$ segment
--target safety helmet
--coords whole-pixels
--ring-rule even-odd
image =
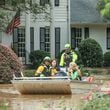
[[[49,61],[50,63],[51,59],[49,56],[47,56],[42,60],[45,61]]]
[[[65,48],[71,48],[71,45],[69,44],[65,44]]]

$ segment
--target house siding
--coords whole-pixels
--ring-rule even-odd
[[[75,27],[83,29],[82,30],[82,40],[84,40],[84,28],[87,27],[89,28],[89,37],[96,40],[100,45],[103,51],[103,53],[104,53],[110,50],[110,49],[107,49],[107,30],[106,30],[108,26],[108,24],[71,24],[71,28]]]
[[[60,0],[59,5],[60,6],[55,6],[54,4],[54,0],[50,0],[51,2],[51,10],[49,7],[48,10],[50,13],[51,18],[51,22],[46,20],[44,20],[42,19],[44,15],[39,15],[37,20],[35,22],[31,14],[28,15],[24,13],[22,13],[21,20],[20,28],[21,27],[25,28],[26,31],[25,32],[26,42],[25,40],[26,45],[26,49],[28,52],[32,51],[30,49],[30,37],[31,39],[30,32],[30,27],[33,27],[34,29],[34,50],[39,50],[40,48],[40,27],[44,27],[49,26],[50,28],[50,49],[51,57],[54,58],[55,56],[55,28],[60,28],[60,51],[65,48],[64,47],[65,43],[71,43],[71,29],[69,28],[78,27],[82,28],[82,41],[84,38],[84,28],[87,27],[89,28],[89,37],[94,39],[101,45],[103,52],[104,53],[110,50],[110,49],[107,49],[107,36],[106,29],[108,26],[108,24],[107,23],[103,23],[102,20],[98,22],[90,22],[91,19],[87,20],[89,22],[83,22],[79,20],[79,22],[73,21],[75,20],[71,18],[77,18],[79,15],[81,18],[80,14],[77,13],[77,11],[76,9],[76,13],[74,8],[81,9],[79,8],[71,4],[71,6],[73,6],[75,7],[70,7],[70,1],[71,0]],[[8,35],[2,32],[0,32],[0,42],[9,46],[11,46],[11,45],[13,41],[13,35]],[[26,53],[26,63],[29,63],[29,56],[28,58],[29,53],[28,53]],[[86,17],[87,13],[85,14],[82,13],[83,17],[84,17],[89,18],[87,17]],[[79,3],[77,4],[78,6],[80,2],[78,2],[78,0],[74,0],[74,2],[75,2]],[[85,0],[79,0],[82,2],[87,3]],[[93,19],[95,19],[101,17],[98,15],[99,16]],[[73,9],[75,13],[74,13],[72,13],[72,11]],[[36,0],[37,3],[40,0]],[[83,9],[84,8],[85,10],[85,7],[81,8]],[[71,19],[71,24],[70,21],[70,17]],[[91,7],[89,8],[93,8],[95,7]],[[78,10],[82,12],[84,11]],[[86,9],[84,12],[87,11]],[[82,17],[81,20],[83,20]],[[71,1],[73,2],[73,0],[72,0]],[[71,12],[70,11],[71,8]],[[91,1],[92,3],[92,0]],[[72,16],[73,15],[75,16]]]
[[[58,27],[60,28],[60,51],[65,48],[64,47],[65,43],[69,42],[69,29],[68,27],[70,26],[69,17],[68,12],[69,14],[68,6],[69,8],[69,1],[71,0],[60,0],[59,5],[60,6],[55,6],[54,1],[55,0],[50,0],[51,4],[51,10],[49,7],[48,10],[50,13],[51,18],[51,22],[47,20],[42,19],[44,15],[41,15],[43,14],[37,16],[38,18],[35,22],[31,14],[22,13],[22,16],[20,16],[21,23],[20,26],[21,28],[25,28],[25,48],[28,52],[26,54],[26,64],[30,63],[29,62],[29,54],[31,50],[30,49],[30,37],[31,39],[30,32],[30,27],[33,27],[34,29],[34,50],[39,50],[40,48],[40,27],[44,27],[49,26],[50,28],[50,49],[51,57],[54,58],[55,56],[55,28]],[[7,44],[10,46],[12,44],[13,40],[13,35],[6,35],[5,33],[3,34],[2,35],[2,43]],[[39,0],[36,0],[36,2],[39,2]]]
[[[91,26],[90,29],[90,37],[96,40],[100,45],[103,51],[104,54],[106,51],[108,51],[107,48],[107,44],[106,46],[107,42],[107,38],[106,31],[107,26]]]
[[[13,35],[11,35],[13,34],[9,35],[3,32],[1,32],[0,35],[1,39],[1,43],[8,46],[9,47],[11,47],[13,39],[12,41],[13,38]]]

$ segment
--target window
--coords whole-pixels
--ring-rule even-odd
[[[110,28],[107,28],[107,49],[110,49]]]
[[[34,51],[34,28],[32,26],[30,29],[30,52]]]
[[[18,56],[21,57],[25,57],[25,30],[21,28],[19,28],[18,31]]]
[[[72,48],[75,48],[73,49],[78,48],[80,41],[81,43],[82,37],[82,29],[80,28],[71,28],[71,44]]]
[[[25,29],[23,28],[14,28],[13,37],[13,46],[14,50],[18,56],[18,57],[22,57],[22,61],[24,65],[25,63]]]
[[[48,27],[41,27],[40,30],[40,49],[50,53],[50,27],[46,26]]]
[[[59,6],[59,0],[55,0],[54,3],[55,1],[55,6]]]
[[[23,28],[14,28],[13,35],[13,46],[15,53],[19,56],[17,57],[22,57],[22,62],[23,64],[27,63],[25,62],[26,58],[24,57],[26,57],[26,53],[30,54],[29,53],[28,50],[25,49],[25,29]],[[34,49],[34,29],[32,26],[30,29],[30,51],[31,53]]]
[[[60,29],[61,28],[57,27],[55,29],[55,57],[59,57],[58,56],[60,52]]]
[[[84,29],[84,36],[85,40],[87,38],[89,38],[89,29],[90,28],[86,27]]]
[[[40,4],[41,6],[45,6],[45,4],[49,4],[50,0],[40,0]]]

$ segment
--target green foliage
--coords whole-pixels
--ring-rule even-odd
[[[34,77],[35,75],[35,70],[24,70],[23,73],[24,76],[27,77]]]
[[[0,110],[8,110],[9,106],[9,101],[5,100],[7,99],[4,99],[0,100]]]
[[[98,5],[97,3],[97,8],[102,16],[103,18],[104,16],[105,20],[110,20],[110,0],[99,0]]]
[[[36,50],[32,52],[31,52],[29,56],[30,60],[31,64],[32,62],[31,67],[35,69],[40,65],[44,58],[44,57],[49,56],[51,55],[48,53],[48,52],[40,50]]]
[[[20,73],[22,69],[22,65],[19,60],[15,53],[9,48],[5,46],[0,44],[0,80],[4,82],[4,83],[11,82],[9,81],[13,78],[13,74],[18,75],[18,73]]]
[[[8,24],[10,20],[9,16],[12,14],[8,12],[3,12],[3,10],[0,10],[0,31],[5,31],[3,30],[7,27],[7,23]]]
[[[110,95],[105,96],[97,95],[96,95],[94,99],[84,103],[83,101],[83,105],[82,105],[80,110],[109,110],[110,106],[110,97],[109,99]]]
[[[110,51],[109,51],[105,53],[104,56],[104,66],[110,66]]]
[[[89,38],[84,40],[80,43],[79,48],[79,52],[80,52],[83,64],[85,67],[101,67],[103,64],[103,53],[101,47],[98,43],[99,42],[97,42],[93,39]]]
[[[92,68],[91,70],[84,67],[84,65],[80,65],[79,67],[83,76],[90,76],[94,74],[95,72]]]
[[[83,65],[81,55],[79,51],[75,51],[76,55],[77,53],[78,58],[76,62],[80,67],[82,67],[82,63]]]
[[[34,20],[37,19],[37,15],[42,14],[43,14],[42,18],[44,19],[42,20],[48,20],[49,22],[50,18],[50,11],[48,10],[50,7],[50,3],[47,5],[41,6],[38,4],[40,3],[33,0],[4,0],[6,2],[4,4],[3,0],[1,2],[0,0],[0,25],[1,23],[0,27],[0,31],[5,31],[6,29],[6,28],[11,21],[18,10],[20,10],[20,12],[21,16],[23,12],[28,13],[26,14],[31,13],[32,17],[33,15]]]

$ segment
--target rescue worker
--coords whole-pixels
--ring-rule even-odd
[[[35,76],[41,77],[45,77],[48,76],[46,77],[51,76],[50,68],[51,62],[51,58],[47,56],[43,59],[43,60],[42,64],[39,66],[35,73]]]
[[[62,67],[69,67],[69,63],[71,62],[75,62],[76,61],[78,57],[76,53],[72,50],[70,44],[66,44],[65,47],[65,49],[64,53],[62,53],[60,61],[60,64],[58,64]]]

